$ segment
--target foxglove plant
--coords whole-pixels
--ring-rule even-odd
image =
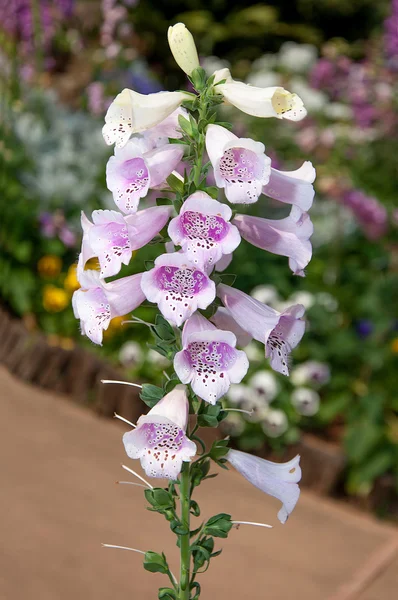
[[[282,313],[230,286],[232,277],[224,272],[242,238],[263,249],[288,257],[291,270],[302,277],[310,258],[312,225],[307,212],[313,201],[314,168],[307,162],[298,171],[282,172],[272,169],[262,142],[235,137],[227,123],[217,122],[217,105],[228,103],[251,115],[299,120],[307,114],[299,97],[279,87],[260,89],[234,81],[226,68],[208,77],[199,64],[193,37],[181,22],[169,30],[169,45],[178,64],[186,73],[195,92],[161,92],[145,96],[125,88],[108,108],[103,134],[107,144],[116,146],[107,168],[107,184],[121,213],[113,210],[94,211],[91,220],[82,213],[83,243],[77,272],[81,287],[75,294],[72,302],[83,333],[99,345],[112,317],[135,310],[145,299],[159,308],[154,324],[146,323],[155,339],[151,347],[174,364],[161,387],[143,384],[140,398],[151,408],[122,438],[128,458],[139,459],[147,477],[169,479],[168,487],[155,487],[127,466],[123,468],[140,479],[150,510],[163,514],[179,541],[180,576],[173,575],[164,553],[144,551],[144,569],[166,575],[171,583],[159,590],[159,598],[170,600],[196,600],[202,592],[197,577],[217,554],[214,537],[226,538],[235,524],[269,525],[234,520],[223,512],[193,527],[190,518],[200,516],[200,508],[191,493],[209,474],[211,460],[224,469],[229,462],[252,484],[283,502],[277,518],[284,524],[297,502],[301,474],[298,456],[286,464],[277,464],[228,448],[228,439],[218,440],[208,449],[197,435],[198,427],[216,427],[228,414],[220,402],[232,384],[241,384],[250,366],[244,347],[253,337],[264,344],[272,368],[288,376],[288,356],[304,334],[304,307],[299,304],[286,308]],[[222,190],[233,205],[261,202],[261,193],[292,205],[290,215],[278,222],[236,213],[223,201]],[[107,282],[104,278],[117,275],[122,265],[129,263],[133,251],[150,242],[165,248],[145,272]],[[162,197],[159,206],[138,210],[149,188],[164,189],[172,196],[167,207]],[[101,271],[86,270],[86,262],[96,255]],[[216,187],[207,183],[207,176],[212,168]],[[173,170],[182,159],[184,177]],[[167,234],[157,235],[168,224]],[[277,425],[275,418],[269,430]]]

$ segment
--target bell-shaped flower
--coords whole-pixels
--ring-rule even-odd
[[[312,205],[315,193],[313,185],[316,176],[316,172],[311,162],[307,161],[298,169],[293,171],[282,171],[272,168],[269,181],[263,188],[263,193],[268,196],[274,199],[284,203],[295,205],[303,211],[308,211]]]
[[[132,139],[136,137],[141,138],[148,144],[148,149],[159,148],[168,144],[169,144],[169,138],[178,139],[182,138],[183,134],[179,124],[179,117],[180,115],[188,119],[188,112],[183,107],[179,107],[158,124],[146,130],[140,134],[136,134]]]
[[[307,112],[300,97],[287,91],[281,87],[269,87],[263,88],[254,86],[233,80],[230,73],[229,69],[225,68],[214,72],[214,84],[214,92],[221,94],[226,102],[234,106],[247,114],[257,117],[275,117],[281,119],[283,118],[294,121],[300,121],[306,116]]]
[[[219,188],[225,188],[225,194],[229,202],[249,204],[257,201],[262,192],[263,186],[269,182],[271,167],[271,159],[264,154],[265,148],[263,144],[247,138],[239,138],[228,130],[218,125],[211,124],[206,129],[206,147],[208,155],[213,167],[216,184]]]
[[[126,213],[136,213],[140,199],[146,196],[149,190],[163,183],[181,160],[184,150],[182,145],[170,144],[145,152],[146,145],[143,140],[134,139],[122,148],[115,148],[115,155],[110,158],[107,164],[106,171],[107,187],[113,194],[114,200],[119,209]]]
[[[181,69],[189,76],[191,75],[194,70],[200,66],[196,47],[193,36],[183,23],[178,23],[175,25],[168,28],[168,40],[171,51],[175,60]]]
[[[242,237],[247,241],[257,247],[275,254],[285,256],[289,258],[289,266],[293,273],[297,275],[304,276],[304,270],[311,259],[312,253],[312,246],[309,240],[313,232],[313,225],[308,214],[303,212],[294,205],[289,216],[282,219],[274,220],[242,214],[237,214],[233,220],[233,224],[237,226]]]
[[[183,101],[191,97],[190,93],[180,92],[170,92],[166,91],[148,94],[141,94],[127,88],[119,93],[109,107],[105,117],[105,124],[102,131],[105,142],[109,145],[115,144],[118,147],[123,147],[127,142],[131,134],[144,131],[160,123],[181,105]]]
[[[271,368],[285,375],[289,375],[288,362],[288,357],[292,350],[298,345],[305,331],[305,323],[302,318],[305,310],[303,306],[299,304],[291,306],[281,313],[258,301],[237,289],[221,283],[217,289],[217,294],[236,322],[255,339],[265,344],[265,356],[270,359]]]
[[[201,270],[191,263],[183,253],[177,252],[161,255],[156,259],[154,268],[142,274],[141,286],[146,298],[151,302],[157,303],[160,310],[165,318],[171,321],[174,325],[179,326],[199,308],[204,309],[215,299],[215,283]]]
[[[124,216],[116,211],[110,210],[97,210],[92,212],[92,223],[82,211],[81,222],[83,230],[82,253],[82,261],[83,267],[89,258],[98,257],[100,268],[100,276],[103,278],[115,275],[120,271],[122,264],[128,265],[134,251],[144,246],[167,224],[172,208],[168,206],[155,206],[131,215]]]
[[[178,216],[171,221],[168,228],[168,232],[174,244],[181,246],[183,251],[191,262],[203,270],[212,269],[222,256],[233,252],[240,243],[240,236],[237,228],[229,223],[232,213],[230,207],[213,199],[205,192],[197,191],[186,199]]]
[[[178,385],[158,402],[147,414],[140,417],[137,422],[137,427],[123,435],[123,442],[127,455],[133,459],[140,459],[141,465],[148,477],[167,478],[173,480],[177,479],[182,467],[182,462],[189,462],[196,453],[196,444],[185,435],[188,419],[189,405],[185,386]]]
[[[281,523],[285,523],[295,507],[300,495],[300,491],[298,483],[301,479],[300,456],[298,455],[288,462],[284,463],[275,463],[241,451],[231,449],[226,456],[227,461],[246,479],[253,485],[265,493],[274,497],[282,502],[282,507],[278,513],[278,518]]]
[[[219,330],[204,317],[196,313],[185,323],[182,334],[182,343],[183,349],[174,356],[174,369],[179,379],[184,383],[190,383],[194,392],[204,400],[212,404],[227,393],[231,383],[239,383],[247,373],[249,362],[245,353],[236,349],[236,337],[232,332]]]
[[[218,307],[215,313],[211,318],[211,321],[215,324],[218,329],[220,329],[233,332],[237,339],[237,345],[241,347],[247,346],[252,340],[252,336],[248,333],[241,327],[238,324],[226,308],[222,307]]]
[[[123,316],[135,309],[146,299],[141,289],[141,273],[130,276],[108,283],[101,279],[98,271],[82,269],[82,260],[80,256],[78,271],[78,278],[81,288],[74,292],[72,299],[72,304],[75,317],[80,320],[82,334],[87,336],[92,342],[101,345],[103,333],[109,326],[111,319],[118,316]]]

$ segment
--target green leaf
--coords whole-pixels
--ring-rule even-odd
[[[159,589],[158,596],[159,600],[177,600],[177,595],[176,591],[170,588],[165,588],[165,587]]]
[[[151,408],[157,404],[158,402],[164,395],[163,389],[154,385],[150,384],[143,384],[142,389],[140,395],[141,400],[148,406]]]
[[[181,194],[183,194],[184,190],[184,182],[182,181],[177,177],[173,174],[171,174],[166,180],[172,190]]]
[[[212,197],[212,198],[217,200],[219,194],[219,190],[217,187],[213,186],[207,186],[204,191]]]
[[[193,516],[198,517],[200,516],[200,509],[198,503],[194,500],[191,499],[190,504],[190,511]]]
[[[187,120],[184,116],[180,114],[178,117],[178,121],[179,125],[183,132],[184,132],[190,137],[194,136],[193,135],[193,131],[192,126],[189,120]]]
[[[236,274],[222,273],[219,276],[221,280],[222,283],[224,284],[232,287],[234,284],[236,280],[237,275]]]
[[[145,554],[144,563],[144,567],[146,570],[154,573],[157,572],[164,574],[168,573],[168,565],[164,554],[159,554],[155,552],[151,551],[147,551]]]
[[[158,314],[156,317],[154,331],[157,337],[163,341],[175,342],[176,336],[175,338],[175,333],[172,327],[168,322],[162,315]]]
[[[228,534],[232,527],[231,516],[225,513],[221,513],[216,515],[208,520],[203,529],[204,533],[210,535],[214,537],[227,538]]]
[[[145,496],[147,500],[155,510],[162,511],[168,509],[175,509],[175,502],[174,498],[170,492],[165,489],[161,488],[154,488],[145,490]]]
[[[177,535],[185,535],[189,534],[189,529],[182,524],[179,520],[173,519],[170,523],[170,527],[173,532]]]

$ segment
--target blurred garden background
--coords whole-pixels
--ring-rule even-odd
[[[258,3],[225,0],[0,0],[0,299],[3,310],[21,320],[28,331],[44,333],[50,346],[67,350],[81,346],[107,360],[131,380],[157,384],[168,361],[148,348],[147,329],[136,324],[121,324],[129,317],[113,319],[101,348],[94,347],[80,332],[71,307],[71,294],[77,289],[76,264],[81,241],[80,212],[112,207],[112,197],[105,184],[105,166],[111,152],[100,136],[104,115],[112,99],[125,87],[144,93],[183,88],[186,84],[167,46],[167,26],[182,20],[194,35],[207,74],[228,65],[234,78],[262,87],[280,85],[302,97],[310,115],[300,123],[256,120],[235,111],[240,136],[246,135],[262,141],[276,168],[287,170],[298,168],[303,160],[310,160],[317,170],[316,197],[310,215],[314,224],[313,257],[303,278],[290,274],[285,259],[241,243],[228,270],[237,276],[240,288],[279,310],[295,302],[303,303],[307,310],[307,333],[293,355],[290,379],[271,371],[255,341],[248,348],[252,368],[245,384],[233,387],[227,399],[228,405],[253,411],[252,417],[231,412],[223,423],[223,433],[232,435],[236,448],[280,457],[305,439],[317,439],[336,449],[344,459],[330,492],[356,501],[383,516],[398,519],[398,103],[398,0],[272,0]],[[129,269],[139,273],[156,254],[149,245],[137,253]],[[261,201],[254,205],[257,216],[284,217],[284,210]],[[154,308],[143,306],[136,313],[144,320],[153,320]],[[156,193],[147,200],[147,206],[157,203]]]

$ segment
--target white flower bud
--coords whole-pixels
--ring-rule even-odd
[[[183,23],[178,23],[175,25],[168,28],[168,40],[170,48],[174,58],[181,69],[189,76],[191,75],[194,70],[200,66],[196,47],[193,36]]]

